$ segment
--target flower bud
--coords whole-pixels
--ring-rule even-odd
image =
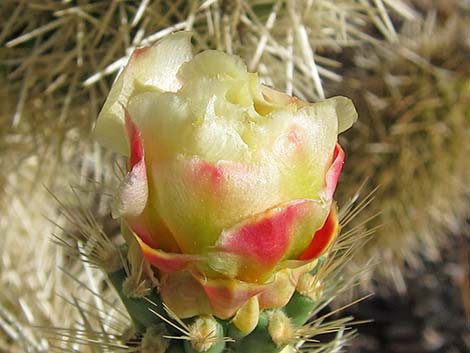
[[[348,98],[336,97],[312,105],[263,85],[256,74],[248,72],[240,58],[218,51],[208,50],[193,56],[188,32],[179,32],[166,37],[152,47],[136,50],[113,86],[97,122],[96,134],[102,144],[128,156],[128,173],[120,188],[115,202],[114,215],[122,218],[135,235],[146,258],[158,271],[162,301],[181,318],[205,314],[224,319],[232,318],[251,298],[257,296],[260,309],[284,306],[293,294],[299,277],[310,268],[309,264],[326,249],[337,232],[337,220],[333,197],[345,155],[337,141],[337,135],[352,125],[356,118],[356,111]]]

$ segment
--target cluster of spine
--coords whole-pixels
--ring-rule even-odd
[[[464,24],[468,15],[455,9],[447,14],[431,13],[422,22],[404,23],[398,44],[376,48],[355,55],[356,67],[345,72],[343,85],[332,88],[331,92],[349,95],[357,106],[360,118],[345,142],[349,157],[339,190],[339,198],[345,199],[351,191],[345,189],[344,185],[358,187],[362,179],[369,176],[368,185],[378,186],[377,199],[364,214],[365,219],[376,215],[371,226],[381,225],[375,237],[364,249],[357,261],[368,261],[374,254],[381,260],[375,274],[393,280],[398,290],[404,291],[403,271],[405,264],[412,267],[420,266],[423,254],[429,260],[439,260],[440,249],[448,243],[449,235],[463,233],[468,215],[469,172],[467,158],[470,148],[470,121],[468,117],[470,113],[470,91],[469,68],[467,59],[469,47],[463,34]],[[370,284],[371,278],[365,275],[364,284]]]

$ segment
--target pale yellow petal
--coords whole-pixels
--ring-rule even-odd
[[[192,51],[189,32],[179,32],[168,36],[158,42],[154,46],[135,50],[126,66],[112,87],[98,118],[95,130],[97,140],[103,145],[123,155],[129,154],[124,126],[124,110],[130,97],[138,92],[149,90],[155,90],[175,92],[182,86],[176,75],[182,64],[192,58]]]

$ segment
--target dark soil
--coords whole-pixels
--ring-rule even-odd
[[[357,326],[358,336],[346,351],[350,353],[470,353],[470,319],[465,308],[470,300],[470,274],[469,270],[470,254],[470,240],[456,239],[442,255],[443,262],[437,263],[426,263],[422,269],[414,272],[410,271],[406,278],[408,289],[406,295],[401,296],[392,291],[377,294],[373,297],[353,307],[350,312],[357,319],[373,319],[372,323]]]

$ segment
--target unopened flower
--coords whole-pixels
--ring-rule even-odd
[[[208,50],[193,56],[188,32],[180,32],[167,37],[152,47],[137,49],[113,86],[97,122],[96,133],[101,143],[129,157],[129,170],[120,190],[115,207],[115,216],[121,217],[136,236],[145,257],[158,271],[160,294],[165,304],[181,318],[208,313],[222,319],[233,317],[247,302],[253,308],[253,298],[257,299],[259,309],[281,307],[288,302],[301,275],[311,269],[312,261],[326,249],[337,232],[338,226],[333,197],[345,154],[337,142],[337,135],[351,126],[356,118],[355,108],[348,99],[339,96],[314,105],[291,97],[261,84],[257,74],[248,72],[240,58],[218,51]]]

